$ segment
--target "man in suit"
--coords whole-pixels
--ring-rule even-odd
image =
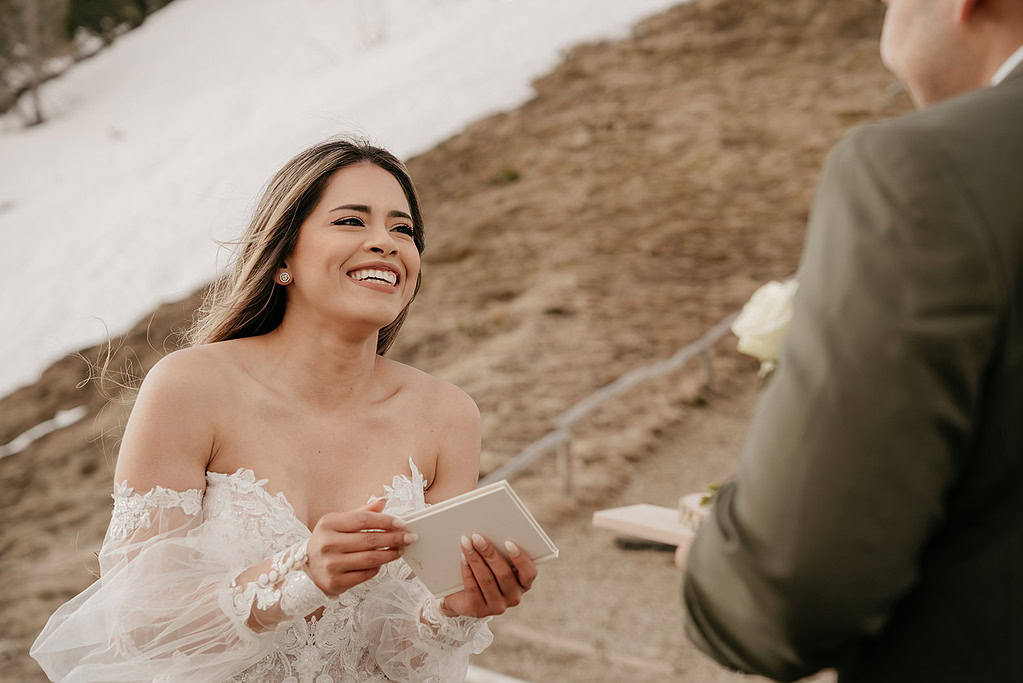
[[[736,480],[722,489],[710,517],[679,561],[685,567],[686,632],[696,646],[730,668],[792,681],[825,668],[837,668],[841,683],[1008,683],[1023,679],[1023,0],[889,0],[880,47],[884,62],[907,86],[920,112],[854,130],[832,151],[821,177],[800,270],[794,315],[777,370],[760,398]]]

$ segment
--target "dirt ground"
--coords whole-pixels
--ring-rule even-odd
[[[910,105],[877,59],[877,39],[884,6],[875,0],[696,0],[641,23],[628,40],[577,47],[554,72],[536,82],[536,98],[513,112],[491,116],[410,162],[429,223],[423,290],[391,356],[462,385],[478,402],[483,416],[482,472],[490,471],[551,428],[551,420],[576,401],[635,367],[662,359],[740,306],[761,282],[790,275],[797,265],[815,179],[827,151],[850,126],[901,113]],[[572,447],[583,465],[574,496],[566,500],[553,483],[553,462],[541,463],[514,484],[563,547],[563,559],[551,565],[528,603],[496,624],[497,642],[477,663],[531,680],[730,680],[682,643],[677,580],[667,554],[616,550],[609,535],[589,528],[592,510],[637,501],[672,503],[682,491],[695,490],[732,471],[752,399],[756,364],[737,355],[730,340],[721,343],[717,360],[719,394],[707,396],[694,369],[633,391],[581,424]],[[109,519],[111,478],[122,411],[107,407],[94,382],[81,387],[88,365],[71,356],[53,365],[36,383],[0,400],[0,444],[66,408],[85,404],[90,417],[0,462],[0,680],[42,680],[26,650],[54,608],[90,584],[95,552]],[[147,315],[119,344],[114,367],[131,360],[136,374],[174,346],[173,333],[186,327],[197,297]],[[93,347],[82,354],[95,361],[102,349]]]

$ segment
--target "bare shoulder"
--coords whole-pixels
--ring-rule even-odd
[[[147,374],[142,384],[136,404],[146,407],[154,404],[164,411],[169,410],[180,420],[199,420],[204,423],[212,415],[211,410],[219,405],[225,394],[225,389],[232,384],[232,363],[225,356],[224,350],[216,345],[207,345],[175,351],[159,360]],[[202,425],[188,424],[192,429]]]
[[[177,391],[183,388],[215,381],[222,365],[222,359],[217,358],[220,354],[217,345],[206,345],[177,350],[160,359],[147,374],[143,383],[143,388],[149,387],[149,391]]]
[[[390,361],[392,371],[402,382],[411,399],[423,408],[425,418],[434,422],[449,425],[479,425],[480,415],[477,405],[470,395],[457,385],[401,363]]]
[[[227,372],[219,351],[211,346],[178,350],[164,357],[148,372],[143,382],[127,423],[120,449],[115,477],[117,481],[129,481],[136,489],[147,490],[157,485],[178,490],[201,488],[204,483],[205,469],[215,446],[218,406],[222,404]]]

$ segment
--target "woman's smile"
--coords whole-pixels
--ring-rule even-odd
[[[360,264],[348,271],[347,277],[359,285],[378,291],[389,293],[397,292],[401,277],[397,267],[389,263],[379,261]]]

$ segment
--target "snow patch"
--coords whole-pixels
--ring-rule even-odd
[[[0,458],[15,454],[24,450],[33,442],[55,431],[73,425],[84,417],[88,412],[86,406],[79,406],[71,409],[60,411],[52,418],[36,425],[23,433],[5,445],[0,445]]]
[[[21,129],[15,116],[0,117],[0,231],[6,256],[0,304],[6,332],[0,336],[0,396],[36,378],[47,365],[68,352],[104,339],[106,329],[123,330],[160,303],[181,298],[213,278],[224,259],[215,242],[238,236],[264,182],[287,158],[319,139],[342,133],[365,135],[405,158],[426,150],[485,115],[518,106],[532,96],[531,81],[555,67],[566,49],[581,42],[624,37],[634,22],[679,3],[675,0],[427,0],[412,3],[393,0],[176,0],[106,50],[41,87],[48,124]]]

